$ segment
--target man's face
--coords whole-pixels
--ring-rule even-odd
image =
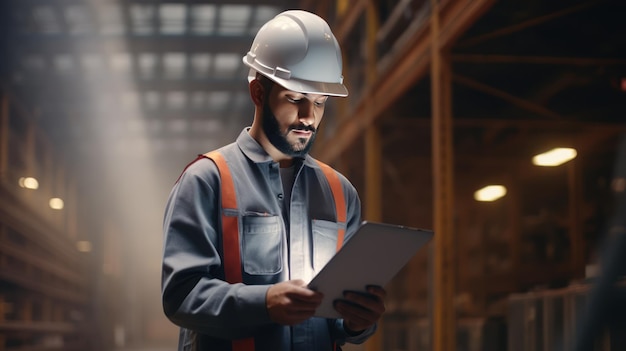
[[[327,96],[315,94],[304,94],[288,90],[277,84],[272,84],[268,94],[266,94],[263,106],[262,126],[263,130],[271,144],[284,154],[291,157],[301,157],[307,154],[312,146],[315,138],[317,129],[323,116]]]

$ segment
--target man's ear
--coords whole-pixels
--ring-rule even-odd
[[[256,106],[261,107],[264,101],[264,96],[265,90],[263,86],[259,80],[255,79],[253,79],[249,84],[249,90],[251,98],[253,102]]]

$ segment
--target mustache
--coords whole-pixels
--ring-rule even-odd
[[[300,124],[298,125],[290,126],[289,129],[289,131],[294,130],[309,131],[314,133],[316,132],[316,128],[312,125],[308,125]]]

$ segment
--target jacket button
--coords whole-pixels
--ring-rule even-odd
[[[283,194],[281,193],[282,194],[278,194],[277,196],[279,200],[282,200],[283,198]]]

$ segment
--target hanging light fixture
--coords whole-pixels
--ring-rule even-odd
[[[474,194],[474,200],[482,202],[491,202],[496,200],[506,195],[507,190],[505,186],[499,185],[490,185],[476,191]]]
[[[533,164],[539,166],[550,166],[552,167],[560,165],[573,159],[578,155],[576,149],[570,148],[555,148],[548,151],[534,156],[532,160]]]

